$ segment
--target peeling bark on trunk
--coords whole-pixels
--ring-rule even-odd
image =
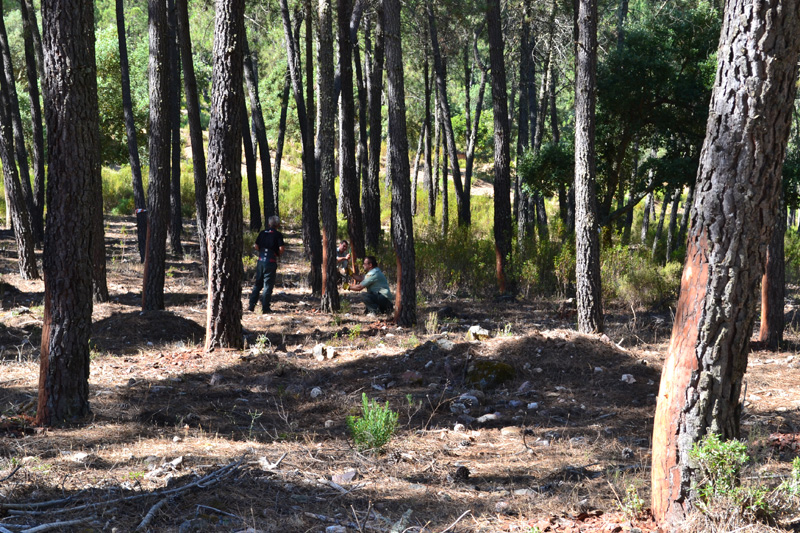
[[[215,37],[213,54],[211,118],[209,126],[208,207],[209,280],[206,338],[206,350],[218,347],[239,349],[243,346],[241,288],[243,275],[242,250],[241,139],[244,102],[243,77],[244,35],[244,0],[216,0]]]
[[[767,244],[772,235],[778,213],[781,172],[790,127],[800,44],[800,3],[796,0],[727,0],[719,47],[717,74],[712,96],[705,142],[700,156],[695,203],[692,209],[686,260],[670,345],[662,376],[654,424],[652,470],[652,507],[657,521],[677,523],[693,505],[692,483],[698,474],[688,459],[691,446],[708,433],[718,433],[724,440],[739,437],[740,397],[756,309],[758,289],[766,259]]]

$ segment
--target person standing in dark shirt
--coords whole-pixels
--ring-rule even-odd
[[[284,253],[284,239],[282,234],[279,230],[281,220],[276,216],[271,216],[268,221],[268,228],[259,233],[254,246],[258,254],[255,284],[249,299],[249,311],[253,312],[261,292],[262,314],[271,313],[270,303],[276,277],[278,258]]]

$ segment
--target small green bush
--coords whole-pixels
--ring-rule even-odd
[[[680,263],[672,262],[663,267],[653,263],[646,250],[618,244],[604,249],[601,254],[601,270],[603,297],[605,301],[616,301],[629,308],[639,309],[650,307],[660,307],[672,301],[677,296],[682,268]]]
[[[349,416],[346,422],[358,451],[380,451],[391,439],[396,429],[398,420],[398,414],[390,409],[387,401],[383,407],[374,400],[368,400],[366,393],[362,393],[362,416]]]
[[[800,282],[800,233],[792,229],[786,231],[784,241],[785,269],[786,283],[796,283]]]

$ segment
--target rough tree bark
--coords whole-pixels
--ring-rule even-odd
[[[784,241],[787,224],[785,208],[781,200],[777,223],[770,240],[764,274],[762,278],[761,291],[761,318],[759,339],[765,349],[777,351],[783,341],[784,317],[785,277],[785,264]]]
[[[164,309],[164,292],[166,249],[166,241],[170,207],[169,203],[170,181],[169,107],[168,92],[169,86],[168,57],[167,7],[165,2],[158,0],[148,0],[149,24],[149,52],[150,134],[149,141],[150,163],[148,193],[148,222],[147,249],[144,266],[142,306],[144,311]]]
[[[575,87],[575,148],[576,262],[578,330],[584,333],[599,332],[603,331],[603,316],[601,296],[600,255],[595,186],[596,160],[595,141],[596,67],[597,59],[597,0],[579,0],[579,9],[577,15],[577,63]]]
[[[380,245],[380,192],[379,181],[382,128],[381,106],[383,86],[383,76],[385,41],[383,27],[383,8],[380,4],[376,9],[375,34],[375,41],[372,67],[369,77],[369,125],[368,168],[367,178],[362,191],[362,198],[365,229],[365,247],[371,251],[377,251]]]
[[[46,74],[44,79],[45,113],[49,135],[48,142],[47,218],[43,264],[45,275],[44,313],[40,362],[39,389],[36,425],[58,425],[82,420],[90,414],[88,381],[90,364],[89,338],[91,334],[92,298],[91,245],[93,216],[92,210],[96,209],[93,186],[100,164],[99,116],[97,100],[93,2],[82,0],[50,0],[42,4],[43,38]]]
[[[318,129],[319,164],[320,168],[320,209],[322,225],[322,248],[323,252],[321,309],[327,312],[337,312],[340,306],[337,280],[338,276],[336,260],[336,238],[337,222],[335,186],[336,173],[334,155],[334,137],[335,103],[331,89],[334,79],[332,21],[332,0],[319,0],[318,11]]]
[[[395,308],[395,324],[406,327],[416,323],[416,298],[415,257],[413,227],[410,202],[410,170],[409,166],[403,64],[400,25],[400,0],[384,0],[384,16],[386,56],[389,146],[391,163],[389,167],[391,175],[392,192],[391,209],[391,228],[392,240],[397,260],[397,286]]]
[[[491,64],[494,126],[494,230],[496,261],[496,273],[500,292],[505,293],[507,289],[507,266],[511,259],[512,245],[512,233],[510,191],[510,130],[509,126],[503,39],[500,16],[500,0],[488,0],[486,16],[489,39]]]
[[[279,190],[281,163],[285,137],[288,105],[288,100],[291,84],[290,74],[287,68],[281,100],[281,108],[279,122],[279,128],[273,169],[272,173],[273,181],[272,185],[273,189],[273,196],[275,203],[275,214],[279,216]]]
[[[723,440],[739,437],[742,386],[766,252],[778,215],[781,172],[790,127],[800,44],[800,3],[796,0],[727,0],[718,51],[717,73],[711,100],[705,140],[700,156],[695,203],[692,209],[686,259],[669,350],[663,369],[654,424],[652,468],[652,508],[657,521],[677,523],[693,505],[692,484],[698,474],[688,455],[692,445],[708,433],[718,433]]]
[[[242,259],[242,243],[241,147],[241,123],[247,119],[242,114],[244,103],[243,77],[244,35],[244,0],[216,0],[215,35],[213,55],[211,116],[209,125],[208,206],[209,280],[206,338],[206,350],[217,347],[238,348],[243,347],[241,288],[243,274]]]
[[[207,205],[206,199],[207,195],[206,162],[204,149],[196,78],[193,61],[188,12],[188,0],[176,0],[178,23],[178,32],[184,84],[184,92],[186,104],[194,171],[196,222],[200,252],[201,264],[203,269],[204,279],[207,279],[208,252],[206,237]]]
[[[140,262],[145,262],[147,219],[145,194],[142,179],[141,166],[138,149],[137,131],[135,125],[132,104],[128,56],[127,52],[126,33],[124,18],[124,0],[116,0],[116,15],[120,60],[123,110],[126,133],[134,201],[134,205],[137,223],[137,238]],[[177,0],[181,2],[185,4],[186,0]]]

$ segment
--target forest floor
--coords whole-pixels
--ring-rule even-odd
[[[26,425],[35,408],[44,283],[19,279],[12,233],[0,233],[0,530],[15,532],[47,523],[62,531],[133,531],[139,524],[148,531],[377,532],[497,532],[657,531],[653,523],[627,494],[630,486],[649,503],[650,443],[656,396],[672,320],[669,311],[633,313],[607,308],[605,336],[578,335],[574,329],[575,313],[570,300],[446,300],[419,304],[419,327],[406,330],[365,315],[357,294],[343,294],[349,312],[322,314],[307,287],[298,228],[288,229],[288,252],[280,267],[271,314],[243,313],[248,349],[203,351],[206,295],[198,264],[196,243],[188,243],[186,258],[167,261],[166,311],[141,313],[141,274],[132,219],[114,218],[107,220],[108,282],[112,301],[94,306],[90,384],[91,420],[72,428],[42,429]],[[800,330],[792,312],[782,353],[753,350],[749,361],[743,431],[760,464],[758,474],[786,474],[800,444]],[[363,392],[399,412],[399,430],[380,455],[355,450],[346,419],[359,414]],[[486,339],[467,341],[466,331],[477,324],[491,333]],[[332,347],[332,358],[316,359],[314,346]],[[253,272],[248,271],[242,295],[245,310]]]

